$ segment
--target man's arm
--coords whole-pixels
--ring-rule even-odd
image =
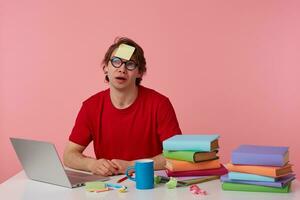
[[[83,151],[84,151],[86,147],[77,144],[69,141],[64,151],[63,158],[64,165],[68,167],[80,170],[89,171],[90,171],[88,166],[89,166],[93,159],[94,158],[90,158],[84,155],[83,156]]]
[[[165,169],[166,161],[166,160],[162,154],[158,154],[160,155],[157,155],[151,158],[152,159],[154,160],[154,170],[161,170]]]
[[[117,165],[116,165],[110,161],[105,159],[101,159],[97,160],[93,158],[88,157],[83,154],[83,150],[87,147],[79,145],[70,141],[69,141],[65,149],[63,157],[63,161],[65,166],[76,169],[80,170],[89,171],[95,174],[98,174],[106,176],[119,173],[118,172],[117,167]]]
[[[120,173],[125,173],[127,168],[134,165],[135,160],[131,161],[122,160],[118,159],[113,159],[111,160],[116,166],[117,164]],[[148,159],[152,159],[154,162],[154,170],[160,170],[165,169],[166,160],[165,159],[162,154],[160,154],[158,155]]]

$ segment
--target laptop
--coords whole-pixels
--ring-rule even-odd
[[[54,144],[48,143],[49,142],[31,140],[18,138],[10,138],[11,142],[25,172],[28,177],[33,180],[48,183],[66,187],[73,188],[83,186],[85,182],[90,181],[105,181],[110,179],[107,177],[69,170],[64,169],[63,165],[59,157]]]

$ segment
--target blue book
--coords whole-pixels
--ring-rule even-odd
[[[253,174],[244,173],[236,172],[229,172],[228,174],[228,178],[234,180],[241,180],[258,181],[275,182],[276,180],[276,178],[272,177],[265,176]]]
[[[228,175],[227,174],[222,176],[220,178],[222,182],[238,183],[245,184],[257,185],[273,187],[277,187],[281,188],[287,185],[292,181],[295,179],[295,174],[289,174],[285,176],[281,177],[275,182],[258,181],[242,180],[236,180],[230,179]]]
[[[182,135],[176,135],[163,141],[163,149],[166,150],[186,150],[202,152],[210,152],[219,148],[218,141],[219,135],[217,134],[204,135],[196,134],[186,134]]]
[[[234,164],[247,165],[255,165],[274,166],[284,166],[289,160],[289,158],[288,147],[278,146],[268,146],[248,145],[240,145],[239,147],[232,152],[232,163]]]

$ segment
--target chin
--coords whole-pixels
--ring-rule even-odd
[[[112,84],[111,86],[119,90],[121,90],[125,89],[129,87],[127,84]]]
[[[120,84],[116,82],[112,82],[111,84],[110,82],[110,86],[116,88],[114,89],[122,90],[127,89],[133,87],[135,87],[135,83],[130,84],[132,83],[131,82],[127,82],[122,84]]]

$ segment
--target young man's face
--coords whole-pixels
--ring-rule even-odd
[[[110,86],[115,88],[118,89],[127,89],[133,87],[135,87],[135,83],[137,78],[141,78],[141,75],[138,69],[138,65],[134,68],[135,63],[137,62],[135,60],[131,58],[130,61],[120,58],[114,56],[116,52],[116,49],[112,54],[107,66],[105,66],[104,71],[107,72],[108,77]]]

